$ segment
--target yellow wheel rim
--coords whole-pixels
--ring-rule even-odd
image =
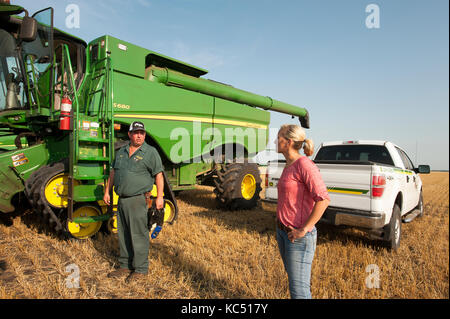
[[[165,200],[165,204],[164,209],[165,207],[164,216],[164,220],[165,224],[167,222],[169,223],[173,221],[175,216],[175,208],[174,204],[170,201],[169,200]]]
[[[67,228],[69,232],[74,238],[81,239],[86,239],[91,237],[97,233],[101,227],[102,222],[85,223],[80,223],[80,224],[68,221],[67,224]],[[73,213],[73,218],[99,216],[101,212],[96,208],[92,206],[83,206],[76,209]]]
[[[45,186],[44,192],[46,201],[52,206],[56,208],[66,208],[68,205],[68,176],[64,172],[55,176],[49,180]],[[78,185],[79,183],[78,181],[74,181],[74,185]]]
[[[157,195],[157,189],[156,184],[154,184],[151,191],[151,196],[155,197],[156,199]],[[163,195],[164,197],[164,193],[163,191]]]
[[[110,218],[107,222],[107,227],[109,232],[115,234],[117,234],[117,216],[115,213],[112,218]]]
[[[253,175],[252,174],[248,174],[244,176],[244,177],[241,184],[241,193],[243,197],[247,200],[248,200],[252,199],[256,191],[256,181]]]

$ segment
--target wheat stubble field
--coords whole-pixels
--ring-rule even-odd
[[[118,245],[114,235],[101,234],[94,239],[86,241],[61,241],[46,233],[39,233],[30,211],[21,216],[0,219],[0,298],[245,298],[289,298],[287,279],[278,253],[275,235],[275,205],[264,203],[255,210],[233,212],[216,210],[214,196],[210,187],[200,187],[196,190],[181,192],[178,198],[180,210],[178,221],[173,225],[165,227],[159,237],[152,241],[149,256],[150,266],[148,280],[139,284],[128,285],[123,281],[110,280],[106,275],[117,265]],[[423,176],[425,213],[423,217],[403,226],[403,235],[401,247],[397,253],[389,252],[361,232],[352,229],[338,230],[326,225],[319,225],[318,242],[312,273],[312,298],[449,298],[449,173],[434,172]],[[368,288],[367,281],[373,283],[374,268],[378,270],[379,288]],[[79,271],[79,287],[70,279],[76,276]]]

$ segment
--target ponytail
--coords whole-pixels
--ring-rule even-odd
[[[312,140],[310,139],[305,139],[304,141],[303,150],[306,156],[310,156],[313,155],[314,151],[314,144]]]

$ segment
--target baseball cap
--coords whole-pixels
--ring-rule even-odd
[[[143,123],[139,121],[135,121],[130,125],[129,130],[129,132],[140,130],[144,130],[145,132],[145,128]]]

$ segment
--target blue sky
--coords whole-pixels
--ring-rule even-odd
[[[311,129],[307,130],[307,136],[313,139],[317,147],[321,142],[335,140],[379,139],[392,141],[405,149],[415,164],[430,164],[432,169],[449,169],[449,2],[445,0],[392,0],[388,1],[354,0],[339,1],[331,0],[288,1],[260,0],[107,0],[93,1],[83,0],[59,1],[13,0],[12,3],[22,5],[31,12],[50,6],[55,7],[55,26],[79,37],[88,42],[102,35],[107,34],[207,69],[209,73],[206,77],[285,102],[307,108],[311,117]],[[379,5],[380,28],[366,28],[366,7],[370,4]],[[80,10],[80,28],[69,28],[66,24],[66,7],[75,3]],[[285,123],[299,123],[287,115],[272,113],[271,127],[276,128]],[[274,147],[271,136],[269,146]]]

